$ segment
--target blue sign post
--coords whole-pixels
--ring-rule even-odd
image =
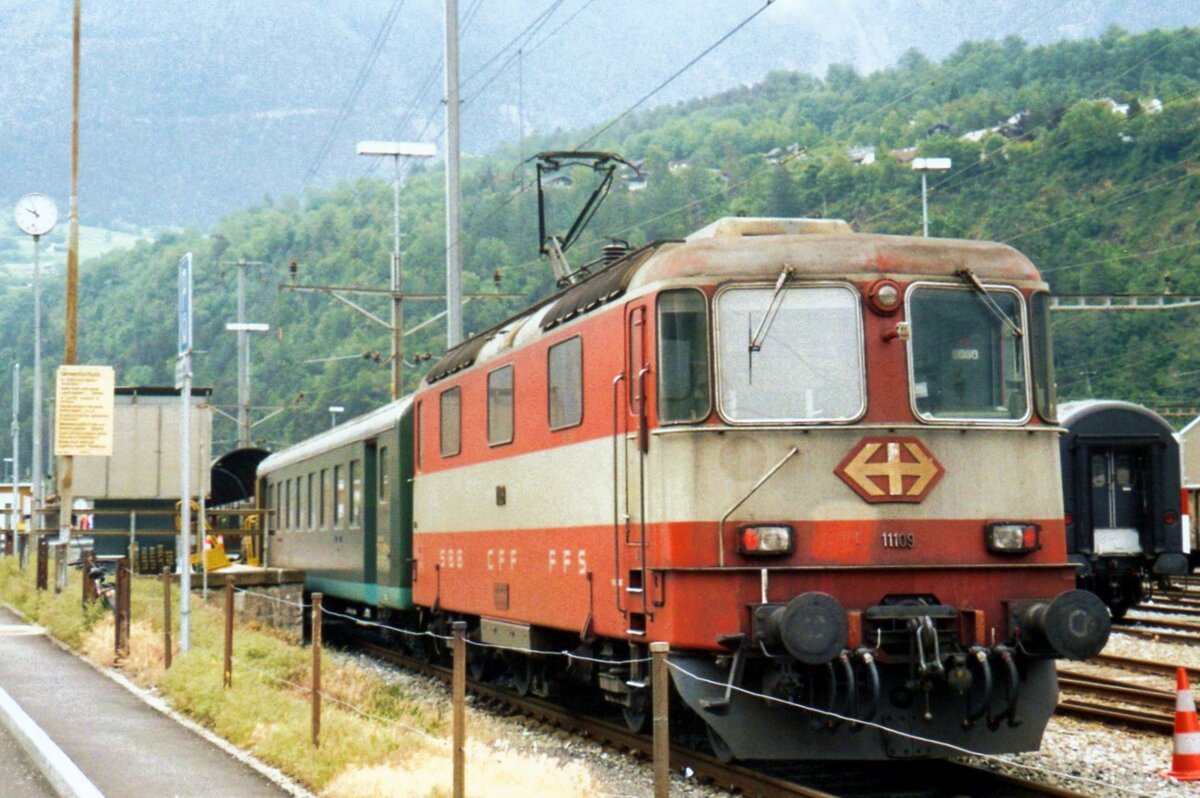
[[[191,519],[191,466],[190,419],[191,402],[192,304],[192,253],[188,252],[179,262],[178,273],[179,306],[178,311],[178,358],[176,370],[176,386],[181,391],[181,477],[180,532],[177,561],[180,568],[180,648],[185,654],[190,648],[190,621]]]
[[[178,268],[178,355],[182,357],[190,352],[192,347],[192,253],[188,252],[180,261]]]

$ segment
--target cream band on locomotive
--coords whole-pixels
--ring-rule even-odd
[[[643,658],[651,641],[670,642],[673,687],[705,726],[718,755],[746,759],[860,759],[950,755],[953,751],[856,723],[863,721],[986,753],[1035,749],[1057,698],[1054,659],[1092,657],[1108,639],[1109,613],[1095,596],[1078,590],[1066,553],[1048,323],[1048,288],[1027,258],[1000,244],[859,234],[835,220],[726,218],[682,240],[613,253],[584,280],[447,353],[412,396],[270,457],[258,470],[276,517],[271,562],[308,570],[311,590],[422,628],[446,630],[451,620],[467,620],[477,641],[536,651],[574,650],[599,662],[474,647],[476,673],[510,679],[520,691],[548,692],[580,681],[622,709],[631,727],[644,723],[651,685]],[[760,698],[760,694],[835,713],[837,719]]]

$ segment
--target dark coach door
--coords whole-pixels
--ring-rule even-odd
[[[1093,448],[1091,455],[1092,506],[1095,531],[1098,537],[1113,537],[1120,530],[1136,530],[1139,541],[1138,550],[1142,549],[1140,541],[1146,529],[1147,488],[1150,483],[1148,458],[1144,450],[1121,447]]]

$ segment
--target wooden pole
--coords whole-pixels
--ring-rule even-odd
[[[232,580],[226,581],[225,596],[225,634],[223,683],[225,688],[230,688],[232,683],[233,630],[234,610],[234,586]]]
[[[94,551],[90,549],[86,549],[82,554],[81,558],[82,562],[81,569],[83,577],[82,582],[82,602],[85,607],[88,602],[97,599],[96,587],[91,577],[91,572],[94,565]]]
[[[466,622],[456,621],[452,623],[453,639],[453,675],[452,679],[453,735],[453,798],[465,798],[465,700],[466,668],[467,657],[465,636]]]
[[[667,660],[669,649],[669,642],[651,642],[650,647],[652,662],[653,748],[654,792],[655,798],[669,798],[670,773],[669,720],[668,712],[670,688]]]
[[[311,598],[312,604],[311,610],[312,668],[312,740],[314,747],[319,747],[319,743],[321,712],[321,660],[322,638],[322,593],[314,593]]]
[[[164,617],[164,668],[169,670],[172,664],[172,652],[171,627],[172,623],[171,602],[171,568],[164,566],[162,570],[162,582]]]
[[[131,577],[132,573],[130,561],[126,556],[117,560],[116,577],[117,604],[116,611],[116,625],[115,644],[117,657],[127,657],[130,652],[131,600]]]

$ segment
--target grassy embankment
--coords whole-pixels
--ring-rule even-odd
[[[233,688],[222,689],[223,615],[217,608],[192,601],[191,649],[186,656],[178,653],[178,590],[174,591],[173,634],[176,648],[171,670],[164,670],[161,584],[157,579],[135,578],[132,587],[131,655],[116,663],[113,652],[114,618],[97,604],[82,609],[80,573],[70,568],[70,582],[63,594],[35,590],[33,566],[23,574],[12,557],[0,559],[0,598],[48,631],[56,638],[101,666],[116,668],[137,685],[157,691],[175,709],[325,796],[442,796],[450,794],[449,705],[413,698],[401,684],[383,679],[351,661],[325,651],[322,664],[323,705],[320,748],[313,748],[310,737],[310,699],[311,649],[290,643],[268,630],[241,626],[234,633]],[[487,720],[473,715],[469,720],[468,791],[473,795],[586,794],[592,777],[583,767],[512,751]],[[342,708],[337,702],[357,708],[362,714]]]

